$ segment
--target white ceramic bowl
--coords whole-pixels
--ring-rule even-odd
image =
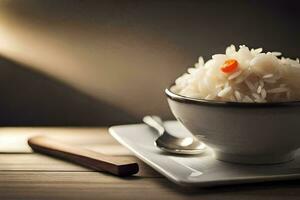
[[[227,102],[204,100],[186,97],[172,93],[169,88],[164,91],[168,98],[168,102],[172,112],[178,121],[179,121],[193,134],[198,137],[205,143],[213,149],[215,157],[220,160],[238,163],[251,164],[272,164],[286,162],[292,160],[295,152],[300,146],[300,101],[290,102],[262,103],[249,103]]]

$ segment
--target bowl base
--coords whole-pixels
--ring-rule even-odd
[[[294,152],[286,154],[274,155],[262,155],[264,156],[256,155],[257,156],[253,155],[249,156],[250,155],[240,155],[224,153],[224,152],[215,151],[214,153],[214,157],[218,160],[227,162],[243,164],[277,164],[286,162],[290,161],[294,159]]]

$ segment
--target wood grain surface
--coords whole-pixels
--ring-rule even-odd
[[[124,200],[129,199],[187,199],[191,200],[195,199],[208,200],[222,199],[253,200],[283,199],[287,200],[292,199],[300,199],[300,181],[291,181],[276,183],[268,183],[209,188],[205,189],[195,188],[186,188],[180,187],[172,183],[133,156],[129,151],[117,143],[107,132],[107,128],[4,128],[0,129],[0,163],[0,199],[27,199],[37,200],[46,199],[54,199],[58,200],[63,199],[120,199]],[[50,136],[59,140],[89,148],[105,154],[128,159],[139,163],[140,169],[139,173],[132,177],[124,178],[119,178],[103,172],[97,172],[62,160],[31,152],[26,143],[27,138],[36,134]],[[11,152],[3,147],[9,146]]]

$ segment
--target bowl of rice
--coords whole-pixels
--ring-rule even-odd
[[[233,44],[226,49],[225,54],[215,54],[206,63],[201,56],[195,66],[188,69],[186,73],[176,79],[175,83],[165,90],[170,108],[176,119],[180,122],[193,134],[199,138],[213,150],[216,159],[224,161],[248,164],[272,164],[286,162],[292,160],[296,151],[300,146],[300,122],[298,118],[300,111],[300,66],[299,59],[294,59],[283,57],[280,52],[263,52],[262,48],[250,49],[243,44],[237,49]]]

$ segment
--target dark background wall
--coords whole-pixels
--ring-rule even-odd
[[[183,0],[163,1],[123,0],[116,1],[43,0],[2,0],[0,4],[0,85],[1,94],[0,103],[0,125],[106,125],[136,122],[145,114],[153,113],[162,115],[166,119],[171,117],[163,92],[166,87],[189,66],[193,65],[201,54],[207,59],[213,54],[224,52],[226,46],[233,44],[245,44],[251,47],[262,47],[266,50],[283,52],[288,57],[299,57],[300,43],[300,32],[299,23],[300,15],[298,1],[201,1]]]

